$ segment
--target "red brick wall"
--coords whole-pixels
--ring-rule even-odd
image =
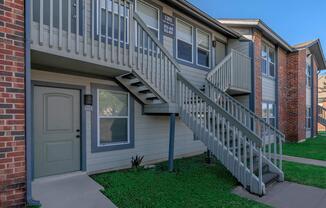
[[[285,133],[286,129],[287,121],[287,90],[288,92],[287,85],[287,52],[281,48],[279,48],[278,51],[278,72],[277,70],[278,76],[278,89],[277,87],[278,94],[278,122],[279,128],[282,133]]]
[[[299,141],[305,138],[305,122],[306,100],[306,85],[305,80],[306,58],[306,50],[299,50],[301,51],[291,53],[288,55],[287,66],[287,85],[288,89],[287,96],[287,123],[285,133],[286,138],[291,141]]]
[[[254,49],[255,65],[255,113],[260,116],[262,115],[262,87],[261,60],[261,56],[262,38],[262,34],[258,31],[255,30],[253,34]]]
[[[0,0],[0,207],[20,207],[25,205],[25,160],[24,117],[24,0]]]

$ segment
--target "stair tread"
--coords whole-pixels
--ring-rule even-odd
[[[129,74],[123,75],[122,78],[127,79],[133,79],[137,77],[133,74],[131,73],[130,73]]]
[[[266,172],[268,173],[264,173],[262,177],[262,179],[265,184],[266,185],[271,183],[272,182],[277,180],[278,176],[278,174],[276,173],[270,172]]]

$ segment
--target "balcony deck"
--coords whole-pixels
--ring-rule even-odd
[[[121,6],[114,16],[121,23],[112,29],[113,33],[119,32],[121,35],[113,40],[107,27],[106,31],[98,30],[96,22],[100,23],[102,20],[95,19],[97,11],[104,8],[96,8],[95,1],[87,0],[69,0],[65,1],[61,0],[34,0],[32,3],[31,12],[33,15],[31,25],[31,37],[32,63],[35,67],[39,65],[56,68],[61,68],[78,71],[115,77],[132,71],[131,51],[129,51],[129,45],[132,39],[129,35],[132,23],[131,18],[132,12],[129,12],[131,5],[129,1],[119,0]],[[109,12],[109,4],[103,9]],[[122,17],[118,19],[117,15]],[[128,28],[126,31],[122,28]],[[108,20],[106,24],[108,27]]]

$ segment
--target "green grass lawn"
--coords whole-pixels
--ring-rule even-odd
[[[285,174],[285,180],[307,185],[314,186],[322,188],[326,188],[326,168],[324,167],[315,166],[296,163],[291,162],[283,161],[283,170]]]
[[[304,142],[300,143],[287,143],[283,145],[283,154],[286,155],[313,159],[322,160],[326,160],[326,136],[322,136],[320,135],[315,138],[309,139]]]
[[[228,207],[266,207],[266,206],[237,196],[231,193],[231,190],[237,185],[236,181],[222,165],[218,163],[208,164],[205,163],[205,155],[195,157],[177,160],[175,162],[176,171],[172,173],[167,171],[167,163],[158,164],[155,169],[150,169],[126,170],[95,175],[91,177],[106,189],[102,192],[115,203],[120,208],[174,208],[185,207],[189,208]]]

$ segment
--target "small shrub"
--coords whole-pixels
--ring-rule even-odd
[[[138,168],[141,164],[144,157],[145,156],[140,156],[136,155],[136,156],[131,158],[132,169],[133,168]]]

